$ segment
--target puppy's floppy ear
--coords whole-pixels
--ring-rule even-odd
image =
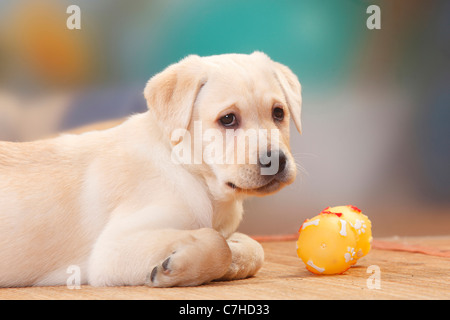
[[[280,84],[284,94],[292,117],[297,129],[300,134],[302,133],[301,118],[301,111],[302,101],[301,90],[301,86],[297,77],[289,68],[279,63],[275,62],[275,74],[277,79]]]
[[[148,82],[144,91],[144,95],[147,101],[148,107],[157,119],[156,119],[170,139],[171,133],[177,129],[187,129],[192,117],[193,106],[202,86],[206,83],[206,74],[200,57],[195,55],[191,55],[178,62],[168,67],[160,73],[152,77]]]

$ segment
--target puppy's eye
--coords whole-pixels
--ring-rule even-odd
[[[274,119],[274,120],[278,121],[282,121],[284,118],[284,111],[283,109],[279,107],[275,107],[273,110],[272,115]]]
[[[220,118],[219,120],[222,125],[226,127],[232,127],[236,125],[237,124],[237,120],[236,116],[232,113],[230,113]]]

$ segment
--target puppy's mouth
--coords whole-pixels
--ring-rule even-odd
[[[227,182],[226,185],[236,191],[239,192],[250,194],[265,194],[274,192],[280,189],[281,184],[282,184],[279,180],[275,179],[272,179],[271,181],[264,185],[260,187],[254,188],[242,188],[231,182]]]

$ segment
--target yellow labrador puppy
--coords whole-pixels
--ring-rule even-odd
[[[54,139],[22,143],[0,142],[0,287],[17,286],[65,285],[73,266],[79,269],[80,283],[96,286],[145,285],[158,287],[199,285],[214,280],[240,279],[254,275],[263,264],[264,254],[261,245],[246,235],[235,232],[242,218],[244,198],[250,195],[261,196],[275,192],[295,179],[296,167],[289,148],[289,118],[293,120],[300,132],[301,88],[296,76],[285,66],[275,62],[259,51],[250,55],[229,54],[206,57],[189,56],[151,78],[144,92],[149,108],[146,113],[135,115],[115,128],[76,135],[63,135]],[[238,141],[251,140],[250,131],[257,134],[257,144],[244,144],[244,157]]]

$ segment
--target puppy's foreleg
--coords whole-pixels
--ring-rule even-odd
[[[264,251],[261,245],[256,241],[248,236],[241,233],[234,233],[226,240],[232,252],[232,261],[226,273],[217,280],[228,280],[243,279],[255,275],[262,266],[264,259]]]
[[[202,284],[221,277],[227,270],[231,262],[231,252],[225,239],[213,229],[205,228],[194,230],[177,230],[173,229],[155,230],[143,230],[139,232],[133,232],[125,231],[121,233],[115,230],[109,234],[107,229],[97,242],[91,257],[89,267],[89,284],[96,286],[145,285],[156,287],[185,286],[193,286]]]

